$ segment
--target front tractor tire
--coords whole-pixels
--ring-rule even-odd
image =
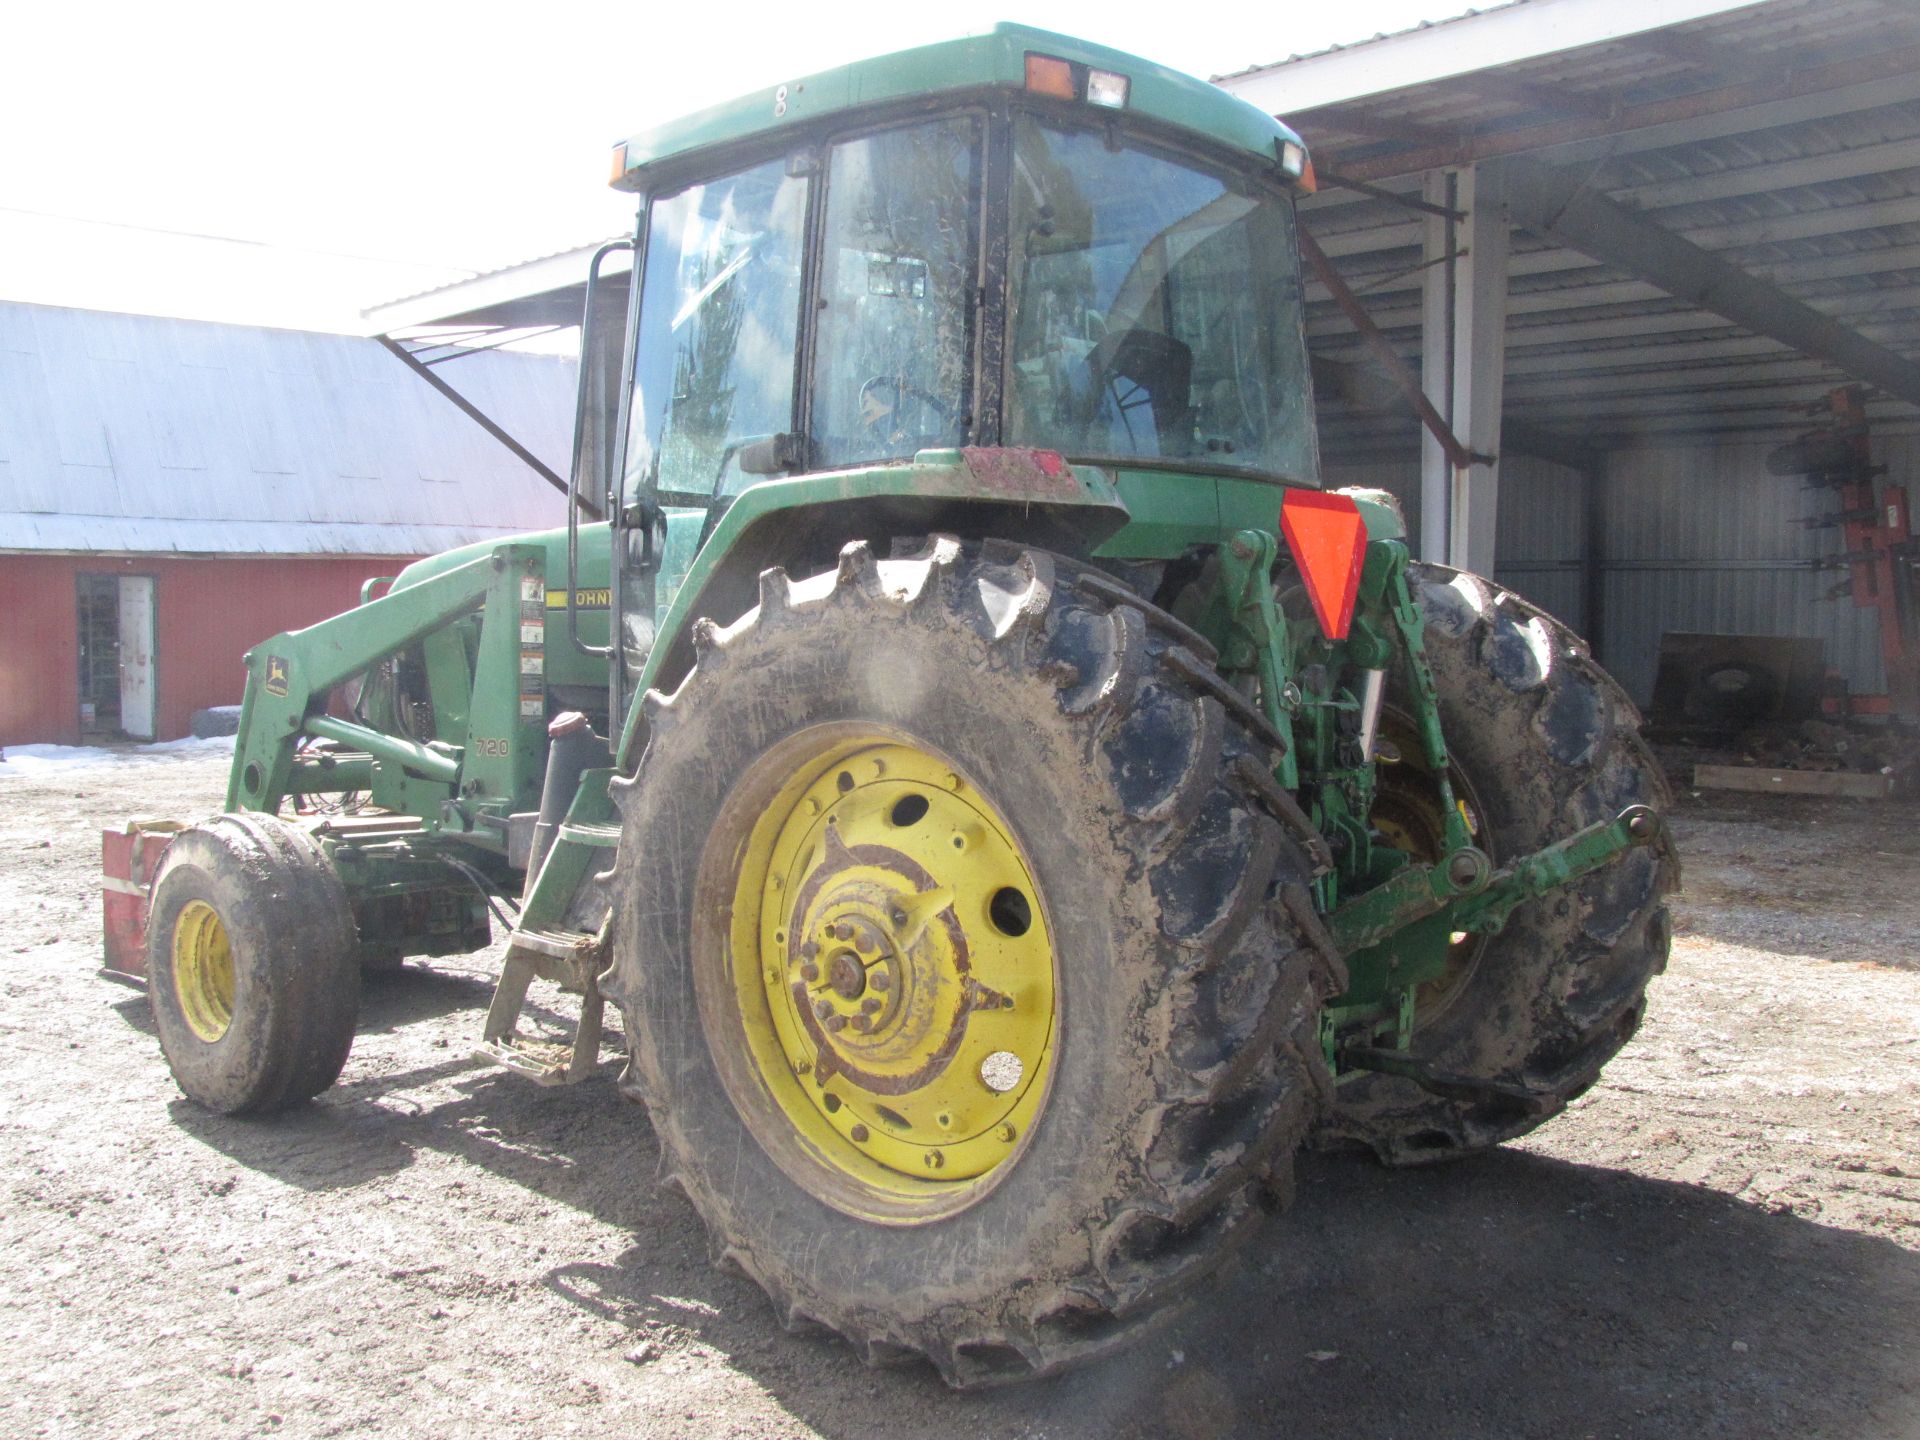
[[[1436,1095],[1405,1078],[1375,1073],[1344,1080],[1314,1138],[1322,1147],[1365,1146],[1390,1165],[1422,1164],[1476,1153],[1532,1130],[1586,1090],[1639,1026],[1648,984],[1666,965],[1672,930],[1664,898],[1678,884],[1678,864],[1663,843],[1629,851],[1572,883],[1519,907],[1496,934],[1458,937],[1444,977],[1416,994],[1412,1055],[1432,1071],[1508,1089],[1479,1096]],[[1410,590],[1425,619],[1425,642],[1450,753],[1452,786],[1496,865],[1546,846],[1636,804],[1666,812],[1672,798],[1660,766],[1640,737],[1638,710],[1576,635],[1547,613],[1480,576],[1425,563],[1409,566]],[[1401,761],[1381,766],[1373,821],[1392,843],[1430,861],[1441,857],[1438,795],[1405,712],[1390,709],[1383,731],[1393,737]],[[1389,707],[1411,687],[1404,667],[1389,679]]]
[[[153,883],[147,931],[148,992],[162,1051],[183,1094],[209,1109],[226,1114],[273,1112],[304,1103],[334,1083],[351,1048],[358,1008],[359,951],[348,897],[326,856],[305,831],[269,815],[229,812],[183,831],[169,844]]]
[[[1327,1079],[1313,1039],[1325,975],[1288,915],[1308,863],[1245,777],[1270,759],[1217,700],[1185,676],[1205,668],[1139,606],[1113,604],[1046,553],[935,540],[919,558],[876,561],[863,543],[847,547],[836,571],[794,583],[779,569],[762,576],[759,606],[727,629],[699,622],[696,666],[671,697],[648,696],[649,740],[634,780],[616,787],[624,819],[615,880],[613,964],[600,985],[624,1013],[631,1057],[622,1084],[649,1106],[664,1164],[708,1225],[716,1260],[757,1280],[789,1324],[825,1323],[873,1362],[925,1354],[953,1385],[1001,1382],[1053,1371],[1123,1343],[1164,1314],[1256,1221],[1261,1184],[1282,1186]]]

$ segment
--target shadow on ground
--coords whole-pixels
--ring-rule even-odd
[[[769,1306],[740,1302],[745,1283],[717,1282],[705,1296],[719,1314],[693,1323],[699,1334],[826,1436],[894,1435],[904,1413],[920,1435],[1166,1436],[1197,1440],[1245,1436],[1903,1436],[1920,1433],[1920,1374],[1912,1361],[1920,1334],[1920,1257],[1893,1244],[1744,1205],[1714,1191],[1510,1151],[1438,1170],[1392,1174],[1359,1157],[1308,1157],[1296,1206],[1272,1223],[1198,1309],[1132,1352],[1082,1372],[1012,1390],[952,1396],[926,1367],[866,1372],[848,1349],[825,1339],[767,1341],[776,1324]],[[549,1282],[596,1312],[690,1324],[682,1300],[663,1301],[642,1243],[618,1267],[558,1266]]]
[[[1456,1436],[1920,1437],[1920,1256],[1890,1242],[1754,1207],[1712,1190],[1510,1150],[1432,1170],[1392,1173],[1356,1156],[1305,1156],[1295,1206],[1271,1222],[1197,1309],[1125,1356],[1051,1381],[984,1394],[953,1395],[925,1365],[873,1372],[833,1339],[788,1336],[752,1284],[704,1269],[699,1226],[683,1198],[655,1190],[656,1142],[644,1118],[603,1075],[573,1090],[544,1090],[451,1051],[444,1063],[353,1083],[272,1124],[221,1119],[181,1104],[179,1123],[238,1162],[309,1190],[350,1189],[402,1169],[423,1149],[460,1157],[530,1191],[629,1231],[635,1242],[615,1266],[563,1262],[546,1274],[548,1287],[591,1314],[712,1348],[821,1434],[835,1437],[1019,1435],[1073,1437]],[[432,984],[370,1001],[373,1023],[394,1024],[450,993]],[[410,1105],[408,1094],[451,1079],[460,1098]]]

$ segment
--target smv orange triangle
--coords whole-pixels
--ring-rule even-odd
[[[1289,489],[1283,502],[1281,520],[1283,534],[1302,575],[1310,601],[1324,634],[1331,640],[1344,640],[1349,633],[1365,554],[1368,533],[1355,501],[1344,495],[1305,489]]]

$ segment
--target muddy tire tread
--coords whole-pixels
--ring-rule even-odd
[[[1076,585],[1072,565],[1047,553],[1000,545],[971,550],[941,538],[912,560],[878,563],[864,542],[847,546],[825,594],[774,569],[761,577],[760,606],[727,629],[710,628],[700,663],[673,694],[645,697],[653,738],[634,779],[616,786],[625,809],[648,783],[652,745],[721,704],[721,673],[739,657],[757,654],[764,629],[793,623],[798,609],[819,607],[819,624],[876,608],[981,635],[996,661],[1052,683],[1062,718],[1086,732],[1088,755],[1105,756],[1113,772],[1100,782],[1119,795],[1152,761],[1127,749],[1152,728],[1127,722],[1153,706],[1187,707],[1198,713],[1197,735],[1180,773],[1161,777],[1124,818],[1121,852],[1110,859],[1168,887],[1197,889],[1225,832],[1248,835],[1251,864],[1198,914],[1177,894],[1161,905],[1151,964],[1114,980],[1141,988],[1138,1061],[1150,1076],[1150,1097],[1125,1119],[1131,1142],[1123,1180],[1099,1207],[1083,1262],[1046,1274],[1008,1277],[1009,1301],[995,1308],[932,1301],[907,1317],[848,1302],[797,1272],[784,1256],[726,1229],[725,1211],[676,1112],[647,1039],[645,975],[630,947],[618,946],[605,990],[623,1006],[635,1048],[624,1083],[649,1105],[669,1177],[708,1222],[715,1261],[758,1282],[788,1327],[826,1326],[875,1365],[923,1354],[953,1386],[993,1384],[1049,1373],[1127,1344],[1160,1320],[1259,1220],[1258,1190],[1287,1190],[1293,1158],[1328,1084],[1315,1035],[1325,972],[1280,899],[1280,887],[1311,872],[1305,858],[1234,764],[1244,755],[1271,764],[1264,743],[1184,673],[1195,661],[1175,628],[1147,623],[1146,607],[1115,600],[1110,579]],[[645,855],[627,826],[617,864],[616,911]],[[990,590],[1003,598],[991,608],[979,598]]]
[[[1366,1147],[1391,1166],[1427,1164],[1478,1153],[1536,1128],[1585,1091],[1638,1028],[1649,982],[1665,968],[1672,935],[1666,898],[1678,885],[1679,867],[1669,847],[1632,851],[1564,890],[1523,906],[1489,945],[1460,999],[1436,1019],[1433,1034],[1415,1033],[1414,1052],[1448,1071],[1524,1083],[1546,1094],[1547,1104],[1535,1114],[1510,1104],[1433,1096],[1401,1078],[1372,1074],[1344,1082],[1312,1139],[1318,1148]],[[1541,844],[1638,802],[1666,812],[1672,800],[1663,772],[1639,733],[1640,713],[1579,637],[1539,607],[1481,577],[1422,562],[1410,567],[1410,584],[1428,620],[1428,650],[1441,692],[1443,719],[1456,757],[1491,810],[1504,805],[1536,833],[1519,835],[1523,848]]]

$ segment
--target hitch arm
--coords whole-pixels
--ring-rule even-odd
[[[1349,956],[1385,941],[1409,925],[1446,910],[1455,930],[1496,931],[1520,904],[1561,887],[1606,864],[1629,849],[1662,842],[1667,832],[1658,814],[1648,806],[1634,804],[1610,821],[1598,822],[1494,872],[1482,851],[1468,845],[1452,852],[1441,863],[1411,865],[1386,882],[1352,899],[1328,917],[1328,928],[1342,954]]]
[[[1454,914],[1459,929],[1478,932],[1497,931],[1520,904],[1566,885],[1603,866],[1630,849],[1666,843],[1668,833],[1660,815],[1649,806],[1635,804],[1624,809],[1613,821],[1597,823],[1520,859],[1496,873],[1481,893],[1457,904]]]

